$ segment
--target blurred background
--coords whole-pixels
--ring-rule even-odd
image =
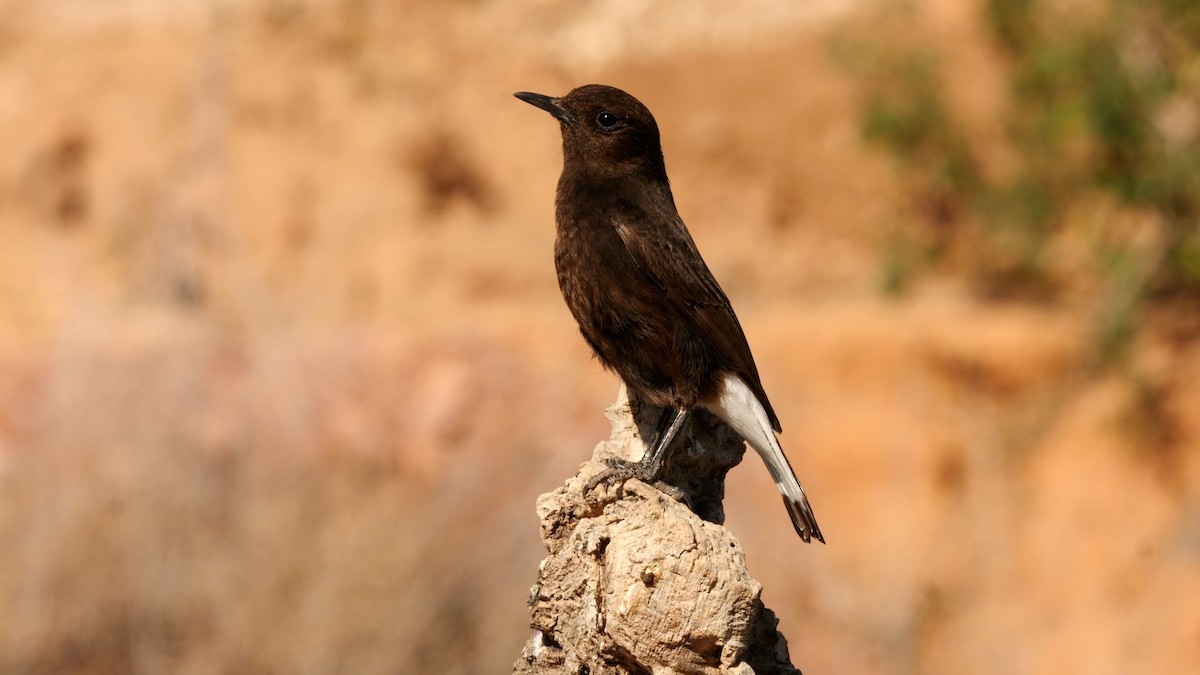
[[[553,192],[562,159],[554,121],[510,96],[519,89],[558,95],[588,81],[617,85],[640,97],[657,116],[679,209],[739,313],[785,431],[782,440],[813,501],[830,545],[806,547],[794,536],[767,474],[753,457],[731,474],[726,511],[799,666],[809,673],[1186,673],[1200,663],[1200,6],[1187,0],[811,0],[551,2],[547,0],[0,0],[0,598],[0,673],[507,673],[529,633],[525,600],[542,555],[533,500],[563,482],[609,432],[602,414],[618,385],[591,357],[559,295],[553,269]]]

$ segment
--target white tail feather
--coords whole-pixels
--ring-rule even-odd
[[[724,421],[755,449],[766,465],[784,499],[796,530],[806,542],[813,535],[819,540],[823,539],[805,495],[776,437],[765,409],[753,392],[740,377],[729,373],[723,380],[717,396],[702,404]]]

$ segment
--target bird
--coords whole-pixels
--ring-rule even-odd
[[[635,97],[611,85],[587,84],[559,97],[520,91],[513,96],[551,114],[560,124],[564,163],[555,196],[556,241],[553,255],[561,293],[583,336],[602,365],[616,373],[639,400],[663,409],[657,435],[642,463],[655,473],[681,429],[697,407],[707,409],[728,425],[760,455],[781,494],[794,528],[803,541],[825,541],[806,496],[775,434],[783,430],[763,387],[748,342],[729,300],[704,261],[676,207],[666,170],[658,125],[648,108]]]

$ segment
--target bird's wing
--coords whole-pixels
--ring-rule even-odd
[[[780,423],[771,406],[762,385],[745,335],[727,297],[704,262],[687,229],[672,207],[659,213],[640,213],[635,210],[617,210],[613,225],[639,270],[661,289],[670,302],[693,318],[697,327],[710,343],[744,380],[764,407],[775,430],[781,431]],[[648,228],[648,222],[669,223],[668,228]]]

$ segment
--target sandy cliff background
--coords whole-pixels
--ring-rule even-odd
[[[1185,673],[1200,659],[1200,314],[1174,303],[1146,305],[1118,365],[1096,365],[1096,293],[980,294],[967,258],[952,258],[889,293],[889,250],[898,232],[923,227],[910,207],[904,168],[862,139],[863,85],[845,51],[902,34],[948,53],[947,85],[964,104],[969,128],[985,128],[998,114],[998,62],[981,44],[980,3],[927,0],[891,23],[873,20],[874,2],[631,2],[296,0],[158,2],[154,0],[0,2],[0,610],[0,671],[7,673],[507,673],[528,634],[525,599],[541,556],[533,500],[572,474],[608,430],[602,414],[618,385],[590,356],[559,296],[552,267],[553,191],[561,160],[553,121],[510,96],[520,89],[559,95],[585,82],[616,84],[642,99],[657,116],[679,210],[738,311],[785,432],[781,439],[812,498],[829,546],[805,546],[795,538],[766,472],[752,456],[729,477],[727,516],[800,667],[810,673]]]

